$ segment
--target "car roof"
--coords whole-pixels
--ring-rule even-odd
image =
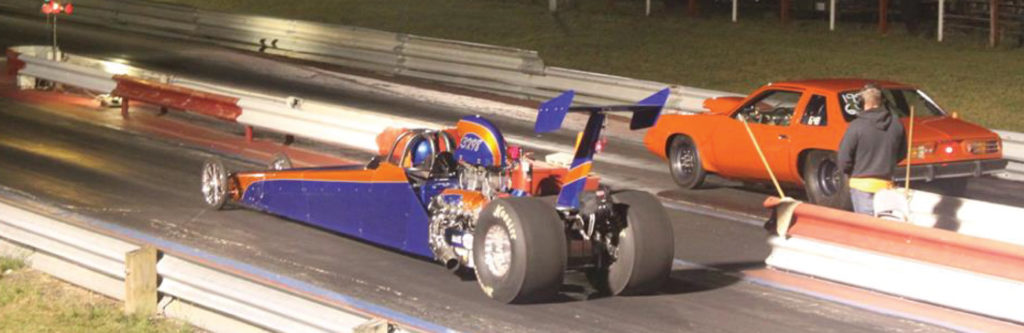
[[[819,79],[799,80],[778,82],[768,83],[774,87],[784,87],[802,89],[813,88],[833,92],[843,92],[853,90],[857,90],[863,88],[866,84],[873,83],[884,88],[914,88],[911,86],[896,82],[880,80],[853,78],[833,78],[829,79]]]

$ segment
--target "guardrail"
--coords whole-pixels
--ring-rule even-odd
[[[600,104],[633,102],[667,86],[673,88],[666,107],[683,112],[701,112],[701,101],[707,98],[733,94],[728,93],[561,68],[546,67],[536,51],[433,38],[354,27],[265,17],[229,14],[195,9],[191,7],[132,0],[76,0],[76,13],[64,20],[101,25],[147,34],[205,41],[232,48],[273,54],[401,76],[430,80],[462,87],[535,100],[546,100],[567,89],[576,89],[579,103]],[[38,16],[38,2],[30,0],[11,0],[0,4],[0,9]]]
[[[376,136],[387,127],[419,128],[424,127],[436,128],[442,125],[400,117],[384,115],[371,115],[371,110],[347,109],[337,105],[315,102],[307,102],[293,96],[271,96],[221,87],[217,85],[148,71],[116,63],[65,53],[63,62],[57,62],[47,59],[49,48],[42,46],[21,46],[10,48],[7,53],[9,64],[21,62],[26,65],[15,72],[20,76],[37,78],[108,94],[113,94],[169,108],[195,112],[244,125],[313,139],[323,142],[351,146],[370,151],[377,151]],[[122,106],[127,109],[129,103],[125,102]]]
[[[995,132],[999,134],[1003,141],[1003,156],[1009,161],[1006,178],[1024,182],[1024,133],[996,130]]]
[[[781,224],[792,226],[770,240],[773,250],[765,262],[770,266],[959,309],[1017,322],[1024,323],[1024,310],[1014,304],[1024,296],[1024,246],[971,236],[950,231],[879,219],[864,215],[800,203],[793,207],[791,222]],[[772,207],[778,204],[777,198],[769,198],[765,206]],[[777,213],[786,211],[782,205],[777,208]],[[782,215],[777,215],[778,222],[787,219]]]
[[[126,300],[126,255],[144,244],[157,247],[163,254],[154,268],[159,278],[159,309],[164,315],[185,320],[203,329],[222,332],[256,331],[305,332],[325,332],[352,331],[362,327],[386,325],[405,330],[443,332],[449,329],[356,299],[283,277],[136,231],[53,207],[45,206],[8,189],[0,188],[0,254],[24,258],[33,268],[115,299]],[[49,216],[59,216],[60,220]]]

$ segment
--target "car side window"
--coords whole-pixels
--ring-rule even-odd
[[[859,94],[859,91],[847,91],[839,94],[840,106],[844,120],[847,122],[854,120],[861,111],[863,102]]]
[[[780,90],[771,90],[765,92],[742,107],[733,117],[737,119],[742,116],[747,122],[770,125],[781,126],[788,126],[794,113],[797,104],[801,96],[801,93],[792,91]]]
[[[805,108],[801,121],[802,124],[812,126],[827,126],[827,114],[826,97],[819,95],[812,95],[809,100]]]

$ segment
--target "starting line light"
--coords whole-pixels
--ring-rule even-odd
[[[58,1],[45,0],[41,8],[41,12],[48,15],[51,14],[57,14],[64,13],[70,15],[73,11],[73,4],[61,5]]]

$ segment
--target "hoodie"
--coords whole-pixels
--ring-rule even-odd
[[[860,178],[876,178],[886,180],[892,180],[894,170],[898,163],[906,157],[906,139],[904,127],[885,106],[862,111],[856,119],[851,122],[840,144],[838,155],[838,164],[842,171],[851,177]]]

